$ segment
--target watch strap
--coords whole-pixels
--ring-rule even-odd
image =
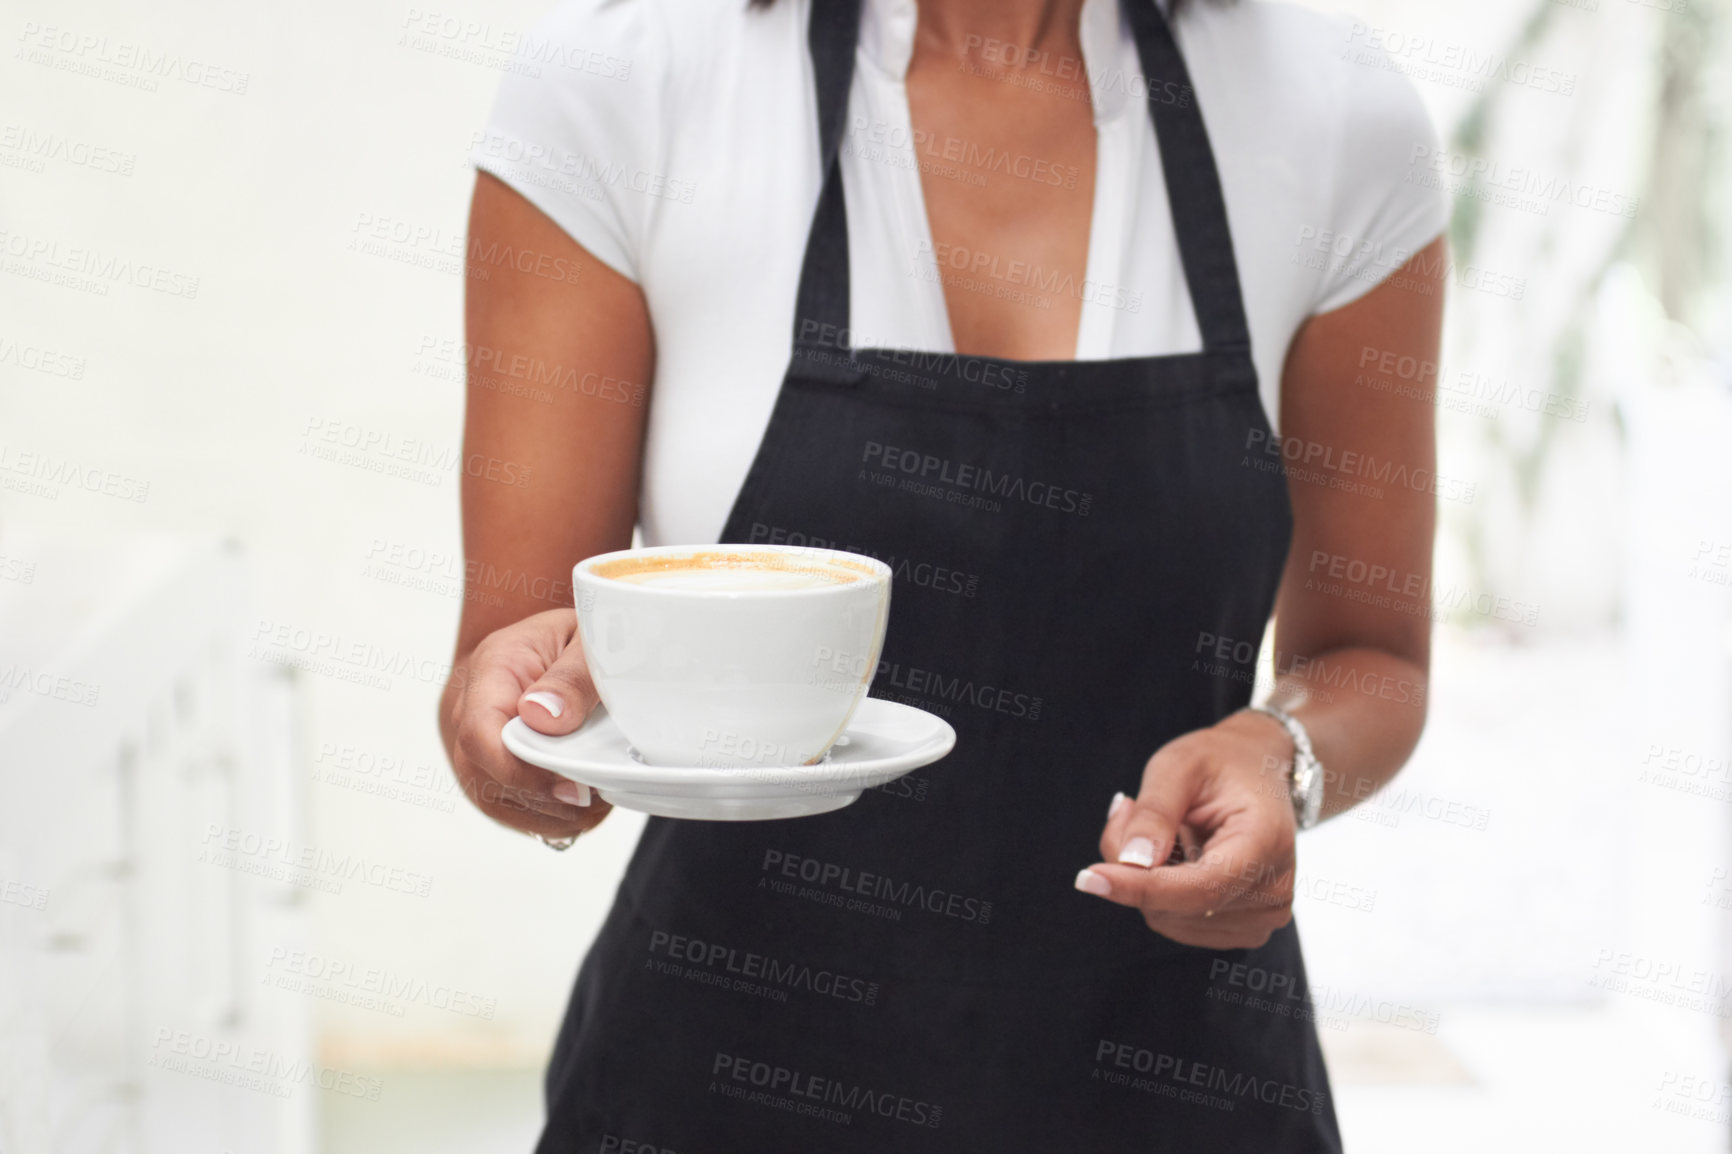
[[[1290,779],[1290,797],[1293,804],[1297,828],[1304,830],[1314,827],[1320,819],[1324,790],[1324,774],[1322,765],[1316,757],[1307,731],[1302,722],[1284,710],[1272,705],[1250,706],[1252,711],[1271,717],[1285,729],[1294,745],[1294,756]]]

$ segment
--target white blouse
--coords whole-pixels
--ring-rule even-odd
[[[715,542],[755,453],[788,361],[799,268],[820,178],[812,72],[804,38],[810,0],[784,0],[749,11],[745,0],[562,0],[525,39],[473,150],[473,163],[517,189],[596,257],[643,287],[657,348],[640,513],[645,545]],[[1441,233],[1448,219],[1443,196],[1424,179],[1436,136],[1412,83],[1351,38],[1349,23],[1288,4],[1249,0],[1191,0],[1174,25],[1220,169],[1264,406],[1276,421],[1281,370],[1292,336],[1307,317],[1354,301]],[[1085,0],[1081,18],[1082,63],[1045,59],[1026,78],[1092,100],[1097,136],[1095,199],[1076,359],[1102,359],[1196,351],[1201,343],[1183,278],[1135,45],[1116,0]],[[919,174],[966,180],[975,169],[952,165],[961,142],[913,138],[904,83],[916,24],[916,0],[865,0],[841,166],[849,216],[854,345],[954,352],[935,254]],[[1068,180],[1039,157],[993,157],[1012,177]],[[1003,62],[1013,50],[981,44]]]

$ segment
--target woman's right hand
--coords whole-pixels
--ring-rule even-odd
[[[599,701],[587,668],[572,608],[541,612],[490,633],[455,668],[441,700],[441,732],[459,784],[471,801],[488,816],[513,829],[548,838],[569,838],[595,827],[611,808],[587,787],[515,758],[503,744],[502,729],[512,717],[520,717],[536,731],[550,735],[565,735],[580,727]]]

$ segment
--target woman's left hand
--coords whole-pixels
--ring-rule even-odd
[[[1183,944],[1216,949],[1256,948],[1290,921],[1294,882],[1296,825],[1287,780],[1294,747],[1281,725],[1264,715],[1240,711],[1213,726],[1178,737],[1156,752],[1146,765],[1137,799],[1115,799],[1099,844],[1105,862],[1085,868],[1075,881],[1078,889],[1139,910],[1151,929]],[[1200,846],[1184,848],[1185,861],[1165,865],[1182,830],[1195,834]]]

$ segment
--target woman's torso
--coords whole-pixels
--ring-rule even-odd
[[[809,2],[784,0],[762,12],[712,0],[570,0],[546,19],[537,34],[558,47],[536,77],[509,78],[475,151],[476,163],[519,189],[596,255],[643,286],[658,351],[640,509],[646,544],[715,541],[758,445],[786,366],[799,262],[820,180],[812,80],[804,39]],[[1348,24],[1283,4],[1194,2],[1175,28],[1195,92],[1143,75],[1116,0],[1087,0],[1082,19],[1083,61],[1047,60],[1025,75],[1060,96],[1092,100],[1097,136],[1094,208],[1085,279],[1060,281],[1000,264],[975,277],[982,291],[1082,297],[1076,359],[1092,360],[1193,351],[1200,343],[1179,261],[1145,94],[1200,104],[1219,165],[1264,407],[1271,425],[1278,421],[1280,367],[1293,334],[1307,317],[1360,296],[1436,235],[1443,221],[1440,197],[1423,182],[1432,132],[1410,84],[1398,74],[1365,62]],[[1069,179],[1038,156],[984,152],[967,141],[913,135],[903,83],[916,15],[913,0],[866,0],[841,161],[849,208],[853,345],[948,351],[953,349],[937,263],[957,255],[933,249],[917,164],[933,179]],[[1003,63],[1016,50],[982,44],[979,53]]]

